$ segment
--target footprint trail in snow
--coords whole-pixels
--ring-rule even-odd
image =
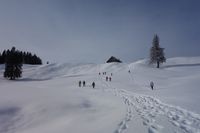
[[[114,133],[123,133],[127,131],[129,126],[132,126],[127,124],[133,120],[134,120],[134,115],[138,115],[142,120],[143,122],[142,124],[147,128],[147,132],[150,133],[172,132],[175,133],[200,133],[200,116],[198,115],[178,107],[169,105],[163,103],[157,99],[150,96],[149,96],[138,94],[133,93],[122,89],[118,89],[114,88],[111,84],[101,80],[103,85],[106,90],[121,98],[126,106],[127,110],[125,118],[119,123],[118,127]],[[172,127],[172,129],[168,130],[170,129],[165,129],[166,124],[166,123]],[[161,120],[163,121],[165,122],[161,122]],[[170,127],[168,126],[166,127],[166,128]]]

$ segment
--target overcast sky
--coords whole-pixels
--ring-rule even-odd
[[[112,55],[117,57],[126,62],[131,62],[143,58],[147,58],[149,55],[149,48],[151,47],[154,34],[158,34],[160,38],[160,45],[165,48],[165,53],[167,57],[182,56],[200,56],[200,0],[0,0],[0,48],[1,52],[5,49],[9,49],[15,45],[17,49],[34,52],[45,61],[56,62],[90,62],[99,63],[104,62]]]

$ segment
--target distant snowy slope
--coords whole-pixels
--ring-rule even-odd
[[[117,63],[99,64],[101,65],[95,64],[77,64],[65,63],[63,64],[55,64],[41,65],[43,66],[37,65],[39,66],[25,65],[23,67],[23,79],[43,80],[46,80],[54,78],[63,77],[78,76],[89,75],[93,75],[99,72],[105,71],[108,72],[116,72],[124,70],[124,68],[127,68],[127,64]]]
[[[200,57],[177,57],[175,58],[171,58],[167,59],[167,62],[162,65],[160,69],[158,69],[153,66],[148,64],[148,60],[142,60],[132,63],[128,64],[122,63],[109,63],[97,65],[98,64],[72,64],[68,63],[64,64],[52,64],[40,66],[32,67],[34,66],[24,66],[24,79],[31,80],[41,80],[50,79],[58,77],[65,77],[91,75],[97,74],[99,72],[107,72],[108,74],[113,73],[113,80],[117,82],[116,85],[123,83],[122,85],[128,85],[126,89],[131,90],[135,92],[147,94],[155,96],[161,98],[167,102],[176,104],[200,112],[200,106],[196,106],[196,100],[200,100],[199,96],[200,92],[199,86],[200,72]],[[156,92],[149,91],[149,85],[150,81],[154,81],[156,89]],[[128,70],[132,70],[128,78],[127,74]]]
[[[94,64],[74,64],[70,63],[58,64],[32,65],[23,65],[23,77],[15,81],[3,79],[4,65],[0,65],[0,133],[67,133],[79,133],[83,132],[92,133],[131,133],[135,132],[142,133],[200,133],[200,107],[199,103],[200,99],[200,81],[200,57],[178,57],[176,58],[171,58],[158,69],[154,66],[148,64],[148,60],[140,60],[136,62],[128,64],[124,63]],[[78,87],[78,81],[86,80],[86,87]],[[154,90],[151,90],[149,84],[152,80],[155,85]],[[91,85],[92,81],[96,83],[94,90]],[[106,81],[106,77],[111,77],[112,81]],[[102,72],[106,72],[106,75],[102,75]]]
[[[91,72],[94,72],[96,68],[96,65],[94,64],[74,64],[67,63],[63,64],[51,64],[39,66],[36,66],[36,67],[32,69],[32,66],[30,66],[24,65],[23,70],[24,70],[24,74],[23,78],[26,79],[38,79],[45,80],[60,77],[65,76],[69,76],[79,74],[77,75],[91,74]]]

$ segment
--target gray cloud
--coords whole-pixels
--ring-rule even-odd
[[[70,61],[85,62],[103,62],[112,55],[120,58],[127,63],[142,58],[147,58],[149,53],[153,36],[156,32],[160,37],[162,47],[166,48],[166,53],[167,57],[178,56],[199,56],[199,51],[200,47],[199,43],[200,39],[200,31],[199,27],[200,19],[199,15],[200,11],[199,7],[200,3],[196,0],[180,0],[174,1],[154,0],[150,1],[146,0],[76,0],[21,0],[1,0],[0,3],[0,38],[1,50],[9,48],[13,45],[20,49],[32,51],[36,53],[45,60],[49,60],[51,62],[66,62]]]

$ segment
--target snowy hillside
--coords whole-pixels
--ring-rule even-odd
[[[3,78],[4,66],[0,66],[0,133],[90,133],[134,133],[132,132],[142,133],[200,133],[200,88],[200,57],[179,57],[170,59],[159,69],[148,65],[147,60],[142,60],[129,64],[122,63],[100,64],[52,64],[39,66],[23,65],[23,78],[16,81],[10,81]],[[78,87],[78,81],[86,80],[86,87]],[[152,80],[156,86],[152,91],[149,85]],[[112,81],[106,81],[106,76],[112,77]],[[96,83],[94,90],[91,85],[92,81]],[[106,75],[102,75],[102,72],[106,72]]]

